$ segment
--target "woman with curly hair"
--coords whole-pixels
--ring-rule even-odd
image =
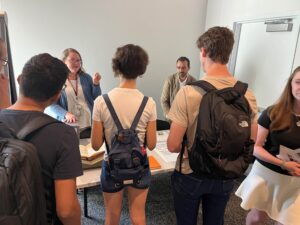
[[[119,86],[113,89],[108,94],[108,96],[124,130],[132,126],[131,125],[144,97],[143,93],[137,89],[137,78],[145,73],[148,62],[148,56],[144,49],[137,45],[129,44],[118,48],[112,61],[112,66],[115,76],[119,78]],[[105,209],[105,225],[115,225],[119,224],[121,212],[124,189],[127,188],[130,216],[132,224],[137,225],[146,225],[145,205],[151,177],[149,165],[144,169],[139,179],[135,179],[123,181],[118,181],[112,176],[108,160],[108,153],[106,152],[102,165],[101,180],[101,184],[103,193]],[[95,101],[93,113],[92,138],[92,145],[94,149],[100,149],[105,139],[109,150],[111,147],[111,143],[112,137],[116,134],[118,130],[107,106],[103,96],[99,96]],[[156,105],[153,99],[149,97],[139,121],[137,124],[136,130],[141,148],[147,147],[151,150],[155,148],[156,144],[156,122],[157,116],[156,109]]]

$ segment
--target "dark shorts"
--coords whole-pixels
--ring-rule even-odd
[[[131,186],[138,189],[145,189],[149,188],[151,180],[151,176],[150,169],[145,169],[144,173],[142,175],[141,179],[137,180],[133,180],[133,183],[125,184],[121,182],[118,182],[113,179],[110,174],[108,163],[107,161],[103,160],[102,164],[101,181],[102,190],[103,192],[112,193],[118,192],[122,190],[125,186]]]

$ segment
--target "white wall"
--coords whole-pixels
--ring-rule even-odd
[[[207,6],[206,23],[205,27],[207,28],[218,25],[221,26],[226,26],[233,29],[233,23],[237,21],[252,20],[256,18],[266,18],[292,14],[300,14],[300,0],[242,0],[208,0]],[[294,63],[293,67],[300,65],[300,43],[298,38],[298,44]]]
[[[69,47],[77,48],[82,55],[84,67],[88,73],[100,72],[103,78],[101,85],[103,92],[107,92],[119,83],[113,76],[111,68],[111,59],[117,47],[127,43],[139,44],[149,53],[150,62],[147,72],[139,82],[139,87],[146,95],[153,96],[156,101],[158,110],[158,116],[162,119],[162,114],[159,99],[164,79],[175,71],[175,60],[182,55],[189,57],[191,61],[191,72],[194,76],[198,76],[200,70],[198,52],[195,43],[199,35],[204,31],[207,0],[191,0],[187,1],[177,0],[90,0],[86,1],[78,0],[53,0],[49,1],[43,0],[28,0],[24,1],[16,0],[0,0],[1,10],[7,11],[10,40],[15,73],[19,74],[25,62],[32,56],[38,53],[47,52],[55,56],[60,57],[62,50]]]
[[[265,35],[262,41],[258,32],[253,32],[246,35],[247,27],[250,27],[254,24],[243,25],[244,35],[240,43],[237,57],[235,75],[242,80],[247,82],[257,98],[258,106],[265,107],[274,103],[280,94],[292,69],[300,65],[300,48],[299,31],[300,9],[300,0],[266,0],[262,1],[258,0],[208,0],[207,8],[206,29],[213,26],[226,26],[233,29],[233,22],[241,22],[257,20],[269,18],[289,16],[298,18],[294,22],[293,33],[269,33],[268,35],[263,31],[260,35]],[[255,29],[259,27],[257,22]],[[262,28],[265,29],[264,23]],[[296,51],[294,56],[295,45]],[[283,42],[275,42],[280,40]]]

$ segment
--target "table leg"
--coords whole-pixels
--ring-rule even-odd
[[[87,196],[88,188],[83,188],[84,202],[84,216],[87,217],[88,217],[88,211],[87,200]]]

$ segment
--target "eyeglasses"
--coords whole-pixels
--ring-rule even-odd
[[[73,63],[80,63],[80,65],[82,61],[80,59],[76,59],[70,58],[72,59],[67,59],[68,62]]]
[[[8,60],[6,59],[0,58],[2,65],[4,66],[8,64]]]

